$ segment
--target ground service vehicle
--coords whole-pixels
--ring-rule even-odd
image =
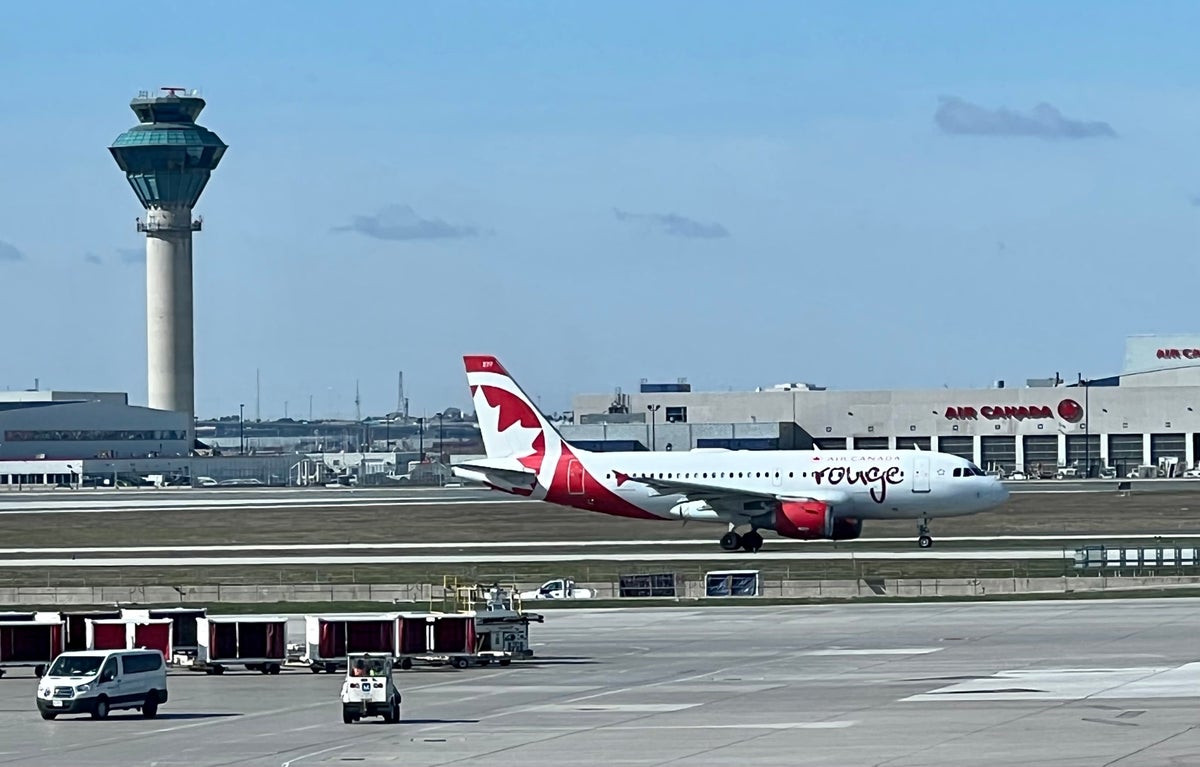
[[[89,713],[93,718],[104,719],[112,709],[137,709],[147,718],[156,717],[159,705],[168,701],[166,664],[162,653],[156,650],[101,650],[63,653],[56,658],[38,685],[36,696],[37,706],[43,719],[53,720],[60,714]]]
[[[392,674],[392,658],[364,653],[347,657],[347,670],[341,693],[343,723],[350,724],[366,716],[382,716],[387,723],[398,723],[400,719],[401,694],[395,686]]]
[[[520,600],[555,599],[590,599],[594,597],[594,592],[589,589],[576,586],[575,582],[570,579],[557,579],[546,582],[536,590],[520,593]]]

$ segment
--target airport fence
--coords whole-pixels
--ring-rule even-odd
[[[1102,570],[1076,570],[1071,551],[1061,560],[912,560],[756,561],[751,557],[716,558],[701,562],[578,562],[399,565],[336,565],[326,566],[274,565],[191,567],[72,567],[68,566],[5,568],[0,561],[0,589],[27,587],[55,588],[240,586],[289,587],[371,586],[389,584],[441,584],[447,576],[465,584],[519,584],[533,588],[551,579],[569,578],[579,583],[599,584],[599,591],[617,594],[622,580],[635,576],[670,576],[675,582],[703,583],[712,572],[754,572],[763,584],[800,582],[935,579],[961,579],[972,580],[1103,577],[1112,579],[1163,576],[1175,577],[1200,576],[1200,565],[1109,568]]]

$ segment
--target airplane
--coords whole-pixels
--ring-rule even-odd
[[[567,442],[533,403],[495,356],[465,355],[464,363],[487,457],[453,465],[452,474],[502,492],[562,506],[636,519],[693,521],[726,524],[728,531],[718,540],[721,550],[756,552],[764,545],[761,529],[798,540],[853,540],[861,535],[864,519],[918,519],[918,547],[932,547],[929,519],[973,514],[996,508],[1008,499],[1009,493],[997,478],[985,475],[974,463],[956,455],[922,450],[754,450],[696,449],[688,451],[589,452]]]

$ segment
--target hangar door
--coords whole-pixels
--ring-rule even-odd
[[[1052,474],[1054,469],[1058,466],[1058,435],[1029,435],[1023,437],[1024,458],[1025,470],[1029,472],[1039,468],[1043,471]]]
[[[1151,434],[1151,463],[1158,464],[1163,458],[1177,458],[1181,465],[1186,459],[1186,436],[1182,434]]]
[[[1108,462],[1116,469],[1119,477],[1125,477],[1131,471],[1143,463],[1144,442],[1142,434],[1111,434],[1109,438]]]
[[[1016,465],[1016,436],[982,436],[981,441],[981,465],[986,471],[996,467],[1000,468],[1007,472],[1013,470]]]
[[[938,440],[938,450],[941,452],[956,455],[970,461],[974,461],[974,438],[971,436],[941,436]]]

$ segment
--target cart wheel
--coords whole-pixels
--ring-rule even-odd
[[[270,664],[268,667],[268,673],[272,675],[278,675],[281,671],[281,666],[278,664]]]
[[[403,670],[407,670],[412,669],[413,663],[411,658],[403,658],[400,663],[400,668]]]
[[[314,664],[310,666],[310,671],[314,674],[319,674],[322,669],[319,665]]]
[[[509,666],[511,663],[511,659],[507,658],[503,658],[498,661],[500,666],[505,667]]]
[[[465,669],[469,667],[469,662],[467,658],[463,657],[458,657],[453,660],[453,667],[460,669]]]
[[[343,720],[344,724],[352,724],[354,720],[353,715],[349,711],[345,710],[343,712]]]

